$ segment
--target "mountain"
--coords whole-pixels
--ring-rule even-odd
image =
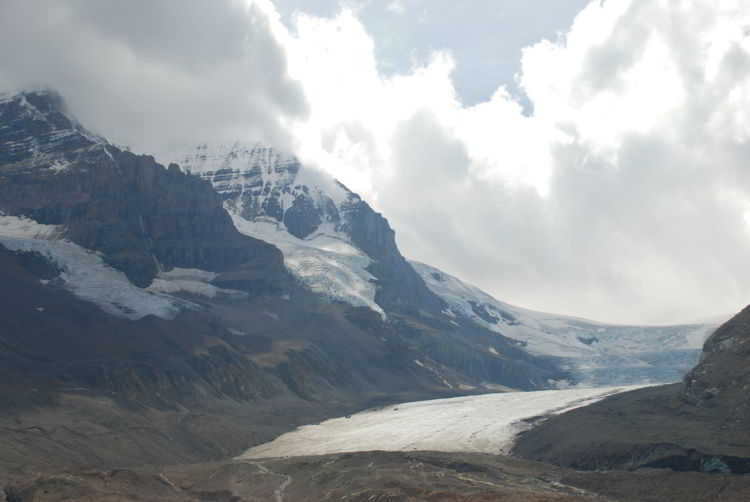
[[[259,237],[278,246],[284,253],[287,266],[293,274],[314,291],[356,306],[365,306],[384,316],[384,309],[402,313],[426,312],[438,316],[443,304],[428,288],[400,253],[395,242],[395,234],[384,217],[372,210],[368,204],[341,184],[309,168],[303,168],[297,159],[263,146],[235,143],[230,145],[200,145],[189,153],[176,156],[175,160],[183,169],[211,182],[220,195],[236,226],[242,233]]]
[[[668,468],[678,471],[693,471],[742,474],[750,473],[750,402],[747,398],[750,385],[750,306],[716,329],[704,344],[700,362],[677,384],[642,389],[612,397],[598,403],[551,418],[521,436],[514,450],[517,456],[582,469],[636,469],[644,467]]]
[[[476,325],[460,326],[441,315],[444,305],[400,254],[387,221],[353,193],[321,176],[314,184],[296,161],[257,147],[232,153],[236,160],[258,159],[258,169],[207,175],[196,162],[165,167],[149,156],[134,154],[87,130],[69,113],[59,95],[49,90],[0,96],[0,449],[0,473],[56,469],[205,461],[225,458],[306,422],[347,413],[378,404],[517,388],[545,388],[566,374],[518,347],[513,341]],[[82,440],[97,430],[96,441]]]
[[[264,462],[244,463],[226,460],[295,427],[385,404],[514,389],[535,390],[582,379],[578,362],[645,350],[645,334],[657,332],[659,343],[678,350],[698,335],[698,327],[643,331],[530,312],[500,302],[436,269],[407,261],[398,250],[389,222],[344,186],[272,149],[255,145],[201,146],[180,155],[167,167],[109,143],[77,122],[54,91],[37,91],[0,96],[0,492],[0,500],[39,500],[64,494],[70,499],[106,499],[114,484],[126,491],[136,486],[145,499],[160,498],[224,500],[246,490],[279,498],[293,475],[308,479],[324,493],[342,484],[327,458],[278,463],[291,474],[271,472]],[[370,468],[374,460],[385,466],[394,480],[418,464],[425,479],[449,479],[439,491],[418,496],[451,495],[457,482],[465,501],[508,492],[498,480],[511,479],[538,498],[561,495],[560,500],[580,500],[575,489],[559,486],[557,472],[507,460],[497,463],[466,456],[361,454],[356,474],[389,488]],[[693,385],[673,399],[711,414],[725,411],[720,396],[731,394],[732,380],[714,378],[716,365],[738,366],[743,360],[708,357],[707,373],[695,372]],[[716,352],[744,346],[723,335],[711,342]],[[725,450],[715,465],[736,468],[731,451]],[[358,481],[346,488],[361,494]]]
[[[514,340],[527,351],[537,356],[544,357],[569,371],[576,383],[593,386],[675,382],[697,363],[703,341],[716,327],[715,323],[663,326],[638,326],[614,325],[576,318],[532,311],[501,302],[483,291],[431,266],[412,261],[412,265],[424,280],[428,288],[445,301],[448,307],[443,313],[455,319],[467,319],[485,328]]]
[[[108,265],[123,272],[135,286],[147,287],[161,270],[169,270],[175,267],[224,271],[241,264],[252,264],[261,276],[282,271],[282,256],[273,246],[238,233],[210,185],[185,175],[175,166],[165,169],[148,156],[138,156],[109,144],[103,139],[87,131],[68,114],[60,96],[52,91],[12,94],[0,99],[0,190],[1,210],[7,214],[21,215],[41,224],[60,226],[60,237],[86,249],[100,252]]]

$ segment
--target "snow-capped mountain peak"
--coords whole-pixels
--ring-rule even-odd
[[[185,170],[211,182],[220,195],[237,228],[243,233],[273,243],[283,251],[287,269],[311,289],[333,300],[370,308],[384,316],[387,309],[405,312],[432,312],[438,316],[443,304],[425,285],[422,280],[398,251],[393,231],[384,217],[374,211],[357,195],[329,176],[316,169],[303,165],[295,157],[261,145],[237,142],[223,145],[201,144],[188,153],[174,156],[173,160]]]
[[[210,181],[218,192],[224,197],[228,209],[233,213],[249,221],[267,221],[276,223],[279,228],[300,239],[314,237],[325,224],[337,232],[342,223],[342,206],[353,201],[359,201],[359,197],[334,180],[313,169],[302,168],[298,158],[258,144],[236,142],[231,144],[199,145],[192,153],[176,156],[175,161],[183,169]],[[345,232],[339,236],[345,239]]]
[[[72,158],[93,149],[106,148],[107,141],[84,128],[67,110],[61,97],[54,91],[42,90],[40,91],[27,91],[0,95],[0,119],[5,125],[0,136],[0,156],[8,168],[26,168],[30,166],[50,169],[56,172],[64,170]],[[28,131],[36,133],[29,136]]]
[[[209,181],[224,199],[224,205],[240,232],[270,242],[282,250],[288,270],[311,289],[332,299],[358,306],[365,306],[385,316],[383,309],[375,300],[376,293],[375,278],[367,269],[373,260],[352,243],[349,221],[352,206],[361,202],[360,198],[335,180],[316,170],[302,166],[297,158],[261,144],[236,143],[215,145],[201,144],[189,153],[176,156],[174,160],[182,169]]]

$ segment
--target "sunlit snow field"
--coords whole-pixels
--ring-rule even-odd
[[[406,403],[358,413],[348,418],[336,418],[314,425],[307,425],[278,437],[274,441],[251,448],[239,457],[243,459],[316,455],[344,452],[379,450],[386,451],[428,450],[449,452],[508,453],[515,435],[528,426],[522,419],[544,415],[560,413],[598,401],[610,395],[642,387],[637,385],[620,387],[503,393]]]

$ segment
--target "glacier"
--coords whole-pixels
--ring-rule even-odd
[[[530,418],[557,414],[596,402],[608,396],[636,389],[641,386],[621,386],[619,387],[500,393],[405,403],[365,411],[346,417],[335,418],[321,423],[302,426],[271,441],[251,448],[237,458],[242,460],[251,459],[302,456],[361,451],[408,451],[421,450],[451,452],[467,452],[491,454],[509,454],[515,436],[532,425]]]
[[[242,233],[276,245],[284,255],[285,265],[291,274],[313,291],[333,301],[341,301],[351,305],[367,307],[380,314],[381,318],[386,319],[385,313],[375,300],[376,288],[374,284],[374,277],[366,270],[371,262],[370,258],[356,248],[338,233],[330,229],[323,228],[308,238],[300,239],[288,233],[281,225],[273,221],[248,221],[234,212],[230,213],[237,229]]]
[[[416,261],[409,261],[430,289],[448,304],[449,310],[444,313],[450,317],[464,317],[492,331],[514,340],[528,352],[549,359],[570,372],[578,383],[593,386],[675,382],[697,363],[703,343],[718,324],[706,323],[668,326],[638,326],[614,325],[572,317],[532,311],[501,302],[482,290],[436,268]]]

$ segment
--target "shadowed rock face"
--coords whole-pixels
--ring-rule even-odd
[[[750,350],[750,306],[746,308],[717,329],[705,342],[701,359],[698,365],[685,376],[681,397],[685,402],[698,407],[715,408],[726,414],[727,419],[742,419],[747,417],[750,410]]]
[[[400,253],[395,242],[395,233],[385,218],[379,213],[373,211],[367,203],[358,199],[345,203],[343,210],[346,215],[342,228],[351,238],[353,244],[367,254],[374,261],[368,269],[372,275],[378,279],[378,290],[375,301],[387,310],[410,313],[417,313],[421,310],[437,315],[445,307],[445,303],[429,290],[422,279]]]
[[[705,343],[700,363],[686,375],[681,384],[643,389],[612,397],[590,406],[551,418],[535,428],[521,435],[513,453],[525,458],[545,461],[581,469],[636,469],[642,467],[670,468],[679,471],[696,471],[720,473],[750,473],[750,337],[750,307],[744,310],[718,328]]]
[[[84,247],[102,252],[110,265],[123,271],[137,286],[147,286],[156,275],[160,266],[167,270],[176,267],[221,271],[243,265],[263,270],[269,274],[282,272],[282,255],[275,247],[237,232],[216,193],[208,183],[183,173],[175,166],[166,169],[149,156],[138,156],[113,146],[89,132],[68,116],[58,95],[50,92],[20,93],[0,100],[0,169],[0,210],[10,214],[27,216],[41,223],[65,226],[67,238]]]

